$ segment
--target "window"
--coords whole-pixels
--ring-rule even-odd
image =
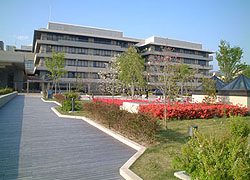
[[[155,46],[155,51],[159,51],[160,53],[162,51],[162,47],[160,46]]]
[[[204,60],[198,60],[198,64],[202,66],[206,66],[206,61]]]
[[[99,79],[99,77],[98,73],[91,73],[90,76],[92,79]]]
[[[93,61],[93,67],[101,68],[105,68],[105,63],[103,62],[97,61]]]
[[[67,59],[66,61],[66,65],[69,66],[75,66],[75,60],[73,59]]]
[[[189,64],[195,64],[195,59],[192,59],[184,58],[184,63]]]
[[[111,40],[107,39],[99,38],[94,38],[94,43],[105,44],[111,44]]]
[[[75,72],[68,72],[68,78],[75,78]]]
[[[83,42],[88,42],[88,37],[83,36],[79,36],[81,37],[78,37],[78,41]]]
[[[88,67],[88,61],[84,60],[78,60],[78,66],[84,67]]]

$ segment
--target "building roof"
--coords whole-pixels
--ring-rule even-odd
[[[250,78],[248,78],[242,74],[240,75],[225,86],[220,90],[224,91],[228,91],[241,90],[250,91]]]
[[[224,82],[216,76],[211,76],[213,77],[209,78],[215,81],[216,90],[220,90],[221,89],[225,86],[226,86],[226,83]],[[196,91],[202,91],[203,89],[203,84],[202,84],[196,88]]]
[[[225,86],[226,86],[226,83],[220,79],[216,76],[212,76],[211,79],[215,81],[216,89],[216,90],[220,90],[221,89]]]
[[[150,44],[152,45],[167,46],[178,48],[182,48],[187,49],[201,51],[203,52],[214,53],[214,52],[207,50],[202,49],[202,44],[198,43],[191,42],[179,40],[172,39],[160,37],[154,36],[152,36],[136,44],[136,46],[140,47],[143,46]]]

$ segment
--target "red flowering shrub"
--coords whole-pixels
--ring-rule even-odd
[[[122,102],[149,102],[148,100],[136,99],[120,99],[104,98],[95,98],[94,97],[93,102],[101,102],[109,104],[114,104],[118,106],[120,106],[124,103]]]
[[[171,105],[167,105],[166,109],[167,111],[166,115],[168,120],[169,119],[207,119],[216,117],[220,117],[227,116],[225,117],[234,116],[245,116],[249,113],[247,108],[234,105],[222,104],[217,104],[195,103],[182,103],[184,104],[179,103],[175,103]],[[140,105],[139,110],[140,113],[148,114],[154,117],[156,117],[162,119],[164,118],[164,104],[148,104],[144,105]]]
[[[56,101],[62,104],[63,102],[64,100],[65,102],[66,98],[63,94],[54,94],[53,96]]]

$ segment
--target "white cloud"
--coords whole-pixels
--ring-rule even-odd
[[[29,36],[25,35],[19,35],[15,37],[17,38],[15,39],[22,41],[29,39]]]

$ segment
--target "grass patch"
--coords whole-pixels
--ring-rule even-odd
[[[230,122],[228,118],[219,118],[221,119],[215,118],[217,119],[208,119],[206,120],[202,119],[196,120],[192,120],[174,121],[168,122],[168,129],[160,131],[157,135],[157,144],[148,148],[142,156],[132,165],[131,170],[133,171],[141,177],[146,180],[150,180],[152,179],[156,180],[165,179],[176,179],[173,174],[176,170],[171,165],[173,159],[177,154],[181,152],[181,147],[189,140],[188,133],[188,128],[192,125],[198,125],[198,130],[204,134],[208,135],[221,137],[228,133],[229,124]],[[250,117],[242,117],[247,123],[250,128]]]
[[[59,106],[55,108],[57,109],[56,110],[61,114],[65,115],[80,116],[89,117],[89,114],[85,111],[78,111],[70,112],[66,112],[61,109],[63,108]]]

